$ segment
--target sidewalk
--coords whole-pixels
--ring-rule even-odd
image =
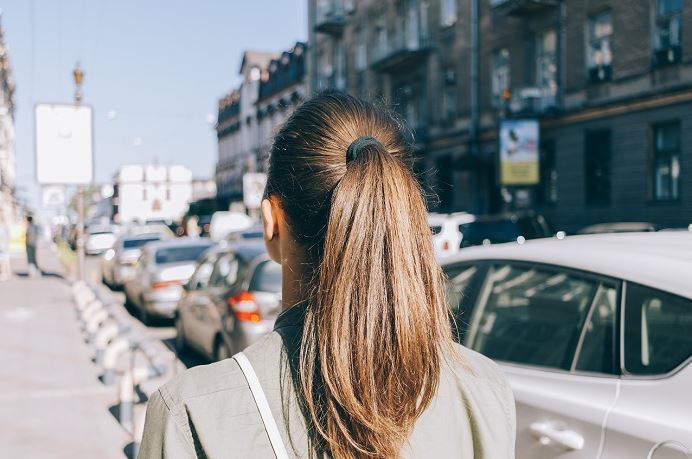
[[[98,379],[98,369],[91,362],[92,352],[82,339],[73,307],[69,284],[61,278],[61,268],[55,254],[46,249],[39,252],[39,262],[46,275],[35,279],[25,277],[26,263],[24,258],[13,258],[12,265],[16,277],[0,284],[0,404],[0,457],[15,458],[123,458],[123,448],[129,441],[129,436],[107,409],[113,404],[114,388],[102,385]]]

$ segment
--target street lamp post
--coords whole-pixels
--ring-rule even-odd
[[[77,279],[83,281],[85,278],[85,257],[84,222],[84,185],[78,185],[77,192],[78,221],[77,228]],[[84,77],[84,73],[78,62],[73,71],[73,77],[75,85],[75,93],[74,98],[76,107],[81,104],[82,96],[81,88]]]

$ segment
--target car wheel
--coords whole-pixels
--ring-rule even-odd
[[[178,314],[175,320],[176,336],[175,343],[175,347],[178,353],[183,353],[187,348],[187,344],[185,338],[182,320]]]
[[[218,336],[217,341],[215,348],[215,354],[214,352],[215,361],[221,361],[232,357],[232,353],[230,349],[224,340]]]

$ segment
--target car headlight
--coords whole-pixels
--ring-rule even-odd
[[[108,261],[111,261],[115,256],[115,252],[113,249],[109,249],[105,252],[104,257],[104,259]]]

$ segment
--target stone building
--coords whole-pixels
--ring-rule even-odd
[[[687,226],[692,220],[692,3],[680,0],[385,0],[309,0],[310,86],[312,91],[333,87],[370,99],[383,99],[405,118],[414,132],[417,167],[427,185],[439,196],[432,204],[440,211],[466,210],[478,214],[525,207],[540,211],[557,227],[568,231],[602,221],[649,221],[664,226]],[[516,186],[500,183],[498,131],[503,120],[516,119],[538,121],[538,184]]]

